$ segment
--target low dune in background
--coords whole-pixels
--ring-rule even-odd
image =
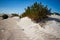
[[[10,18],[3,20],[0,21],[0,40],[60,40],[60,16],[55,15],[49,16],[49,18],[48,18],[46,23],[42,28],[39,23],[34,23],[30,18],[26,17],[20,19],[17,17]]]

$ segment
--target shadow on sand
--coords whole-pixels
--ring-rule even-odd
[[[60,19],[56,18],[48,17],[47,21],[50,21],[55,20],[56,22],[60,22]]]

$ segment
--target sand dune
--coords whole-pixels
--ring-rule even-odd
[[[0,40],[60,40],[60,22],[56,22],[60,20],[58,17],[58,16],[53,17],[55,16],[49,16],[51,17],[47,20],[49,20],[44,27],[44,28],[39,25],[38,23],[34,23],[33,20],[32,22],[30,18],[26,17],[20,19],[17,17],[10,18],[0,21]],[[50,18],[56,18],[56,19],[50,20]],[[57,18],[59,20],[56,20]],[[59,15],[59,17],[60,17],[60,16]]]

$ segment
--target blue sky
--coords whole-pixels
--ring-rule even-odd
[[[60,13],[60,0],[0,0],[0,13],[23,13],[24,12],[26,7],[31,5],[35,2],[40,2],[38,3],[42,2],[43,5],[47,5],[49,6],[47,7],[52,9],[52,12],[56,12]]]

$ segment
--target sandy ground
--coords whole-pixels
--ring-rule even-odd
[[[27,17],[24,17],[24,18],[20,19],[17,17],[10,18],[0,21],[0,40],[60,40],[60,22],[57,22],[58,20],[57,21],[56,20],[53,20],[54,21],[51,20],[46,23],[46,25],[44,26],[44,28],[42,27],[38,24],[31,21],[31,19]],[[58,18],[59,20],[60,18],[58,18],[58,16],[55,17],[54,16],[51,16],[51,18]],[[60,16],[59,17],[60,17]]]
[[[23,33],[23,31],[17,24],[17,20],[14,18],[8,18],[10,19],[6,19],[2,21],[0,21],[0,40],[29,40],[29,39],[26,35],[25,37],[25,33]]]

